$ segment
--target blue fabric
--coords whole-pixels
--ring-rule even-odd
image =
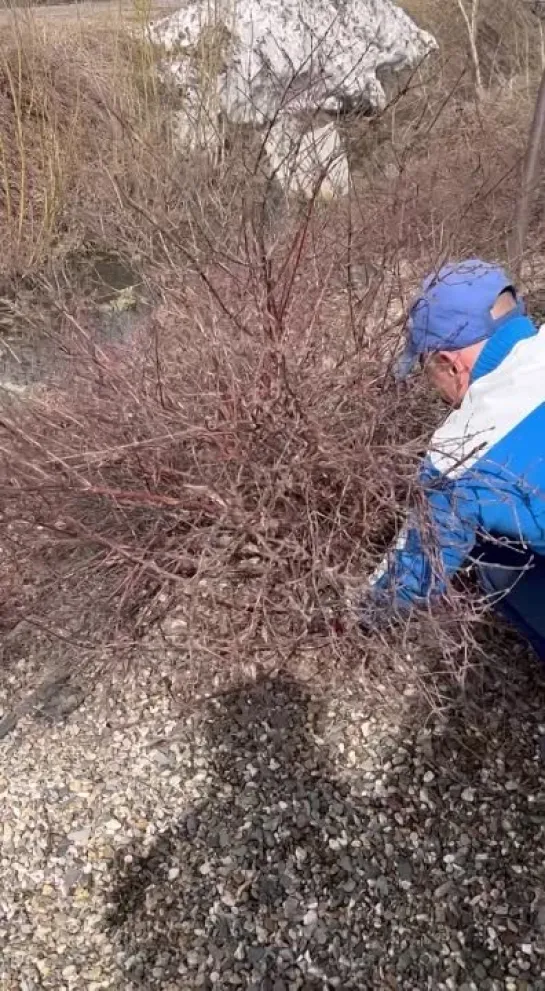
[[[433,352],[445,350],[455,351],[488,339],[495,333],[499,325],[491,316],[491,310],[499,295],[508,288],[512,288],[511,281],[502,268],[476,259],[472,259],[459,263],[446,265],[424,281],[420,296],[411,308],[408,323],[408,339],[405,351],[397,363],[395,370],[396,378],[401,381],[408,375],[421,356]],[[523,313],[523,302],[517,299],[517,311]]]
[[[536,328],[530,319],[516,320],[514,314],[511,312],[496,322],[497,333],[488,340],[477,360],[471,374],[471,383],[475,382],[483,376],[488,374],[496,369],[520,341],[534,336],[538,333]]]
[[[477,547],[476,558],[476,566],[481,586],[498,612],[520,632],[530,643],[541,660],[545,662],[545,558],[534,554],[521,545],[512,547],[496,543],[483,542]]]
[[[512,580],[513,570],[506,576],[500,561],[492,572],[482,563],[483,584],[492,591],[508,592],[498,606],[542,652],[545,628],[545,327],[538,331],[528,318],[517,313],[504,320],[495,335],[487,342],[474,370],[472,384],[459,410],[454,411],[434,437],[420,471],[420,500],[397,540],[371,580],[370,596],[383,607],[386,602],[396,611],[429,604],[445,595],[449,580],[470,558],[476,547],[486,546],[488,556],[499,541],[509,547],[519,562],[533,560],[533,566],[510,590],[501,579]]]

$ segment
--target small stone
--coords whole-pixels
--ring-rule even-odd
[[[130,971],[137,972],[141,969],[142,962],[141,958],[139,954],[133,954],[125,959],[124,963],[124,967],[126,971]]]
[[[384,896],[387,896],[389,892],[389,884],[388,879],[384,876],[378,876],[376,883],[376,887],[380,894]]]
[[[146,832],[149,824],[147,820],[139,817],[134,820],[132,824],[134,830],[138,832]]]
[[[398,860],[398,876],[401,881],[412,881],[413,871],[411,862],[405,859]]]
[[[106,832],[111,833],[115,833],[122,829],[122,824],[117,819],[113,818],[106,822],[105,827]]]
[[[293,953],[290,949],[283,947],[279,952],[278,956],[284,966],[289,966],[293,963],[294,959]]]
[[[323,926],[319,925],[315,929],[313,935],[314,941],[320,945],[324,945],[328,943],[329,937],[327,930]]]
[[[198,824],[196,818],[190,814],[186,819],[184,824],[187,834],[190,838],[195,836],[197,832],[198,828]]]
[[[73,844],[82,846],[87,844],[91,835],[91,827],[85,827],[83,828],[74,830],[68,833],[68,840]]]
[[[168,874],[168,880],[171,881],[175,880],[179,877],[180,871],[179,867],[173,867],[169,869]]]
[[[69,867],[63,876],[61,886],[64,894],[69,893],[73,888],[77,886],[82,874],[81,868],[75,867]]]
[[[535,908],[535,920],[536,926],[540,929],[545,932],[545,898],[542,894],[538,899]]]
[[[303,917],[303,925],[307,926],[311,926],[315,924],[318,920],[318,916],[316,910],[310,908]]]
[[[161,750],[157,750],[152,752],[151,757],[154,763],[161,767],[167,767],[172,765],[172,756],[169,754]]]
[[[401,974],[409,967],[412,961],[412,956],[409,950],[405,950],[399,957],[397,961],[397,969]]]
[[[289,897],[285,900],[283,907],[284,914],[287,919],[292,919],[299,915],[300,911],[300,906],[297,900],[293,898]]]
[[[472,787],[467,787],[462,791],[461,795],[461,799],[466,802],[471,803],[474,801],[475,795],[475,791]]]
[[[75,902],[81,904],[89,901],[90,897],[89,891],[87,887],[82,885],[77,885],[73,893],[73,898]]]

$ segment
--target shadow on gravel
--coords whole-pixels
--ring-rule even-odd
[[[516,705],[491,684],[480,727],[469,730],[462,720],[429,728],[407,724],[378,743],[361,732],[351,784],[339,779],[322,738],[335,716],[327,712],[297,684],[281,677],[245,685],[211,704],[203,718],[208,758],[192,771],[202,775],[203,801],[170,824],[148,850],[124,848],[114,865],[108,922],[109,936],[123,957],[130,986],[167,989],[236,988],[271,991],[326,989],[447,989],[497,991],[511,975],[513,988],[543,991],[540,923],[545,916],[541,896],[545,817],[545,792],[540,760],[543,679],[533,663],[515,679]],[[353,728],[363,721],[361,711],[355,714]]]

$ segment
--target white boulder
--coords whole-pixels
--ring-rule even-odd
[[[296,117],[280,114],[268,133],[266,144],[269,176],[277,180],[286,193],[298,193],[310,199],[317,190],[321,198],[328,200],[348,193],[350,184],[349,166],[339,133],[333,121],[320,127],[311,127],[307,130],[301,131],[300,121]]]
[[[330,189],[346,190],[349,163],[341,161],[339,137],[331,123],[318,127],[312,115],[333,120],[344,113],[380,111],[387,99],[379,77],[385,70],[396,73],[414,67],[436,46],[432,36],[418,28],[407,14],[390,0],[188,0],[180,10],[152,26],[152,38],[170,54],[170,67],[187,98],[187,123],[177,123],[192,145],[201,144],[202,135],[218,130],[217,121],[224,120],[232,124],[250,124],[271,134],[271,156],[283,155],[289,135],[296,135],[295,143],[308,165],[321,171],[330,160],[337,170]],[[290,182],[308,189],[309,184],[292,153],[288,156]],[[190,136],[195,105],[201,110],[197,128],[201,137]]]

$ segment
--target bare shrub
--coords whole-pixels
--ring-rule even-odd
[[[62,635],[129,642],[175,611],[181,643],[203,678],[256,663],[307,663],[312,672],[365,664],[374,669],[380,691],[418,691],[442,705],[435,674],[448,672],[462,685],[471,663],[473,610],[453,593],[449,612],[420,622],[415,656],[413,620],[393,638],[365,643],[334,619],[345,594],[362,586],[389,544],[411,500],[418,462],[440,413],[422,387],[397,387],[390,373],[407,306],[419,277],[446,254],[503,253],[524,121],[509,102],[490,102],[490,114],[425,94],[421,117],[401,132],[394,126],[379,155],[396,170],[387,172],[377,158],[361,163],[352,199],[323,207],[317,194],[304,203],[280,201],[269,216],[272,181],[259,173],[259,155],[226,159],[216,173],[165,155],[161,128],[146,135],[139,109],[121,106],[107,87],[98,101],[96,158],[91,153],[73,182],[88,176],[95,197],[75,198],[69,231],[75,232],[79,216],[87,236],[102,224],[120,251],[142,251],[151,314],[148,326],[126,346],[98,344],[91,311],[52,280],[42,282],[56,319],[49,331],[54,352],[63,363],[62,386],[36,388],[30,395],[3,395],[0,425],[2,558],[20,578],[6,590],[5,611],[52,627],[62,622]],[[116,155],[105,152],[105,125]]]
[[[388,326],[385,292],[382,331],[369,338],[364,322],[372,301],[356,299],[351,314],[346,305],[347,258],[341,243],[333,254],[325,235],[329,221],[310,213],[286,233],[273,258],[261,258],[259,243],[246,231],[246,265],[211,265],[186,277],[183,288],[167,285],[149,337],[136,342],[126,351],[94,347],[84,326],[66,314],[62,335],[73,356],[68,390],[38,394],[4,416],[5,459],[17,455],[11,466],[12,483],[3,493],[14,497],[14,511],[26,499],[33,521],[74,547],[93,539],[113,567],[128,566],[126,595],[118,601],[132,611],[144,589],[162,592],[165,581],[257,574],[265,586],[281,586],[299,605],[288,618],[291,636],[309,605],[295,575],[300,571],[319,589],[324,568],[361,571],[391,532],[397,496],[406,486],[405,474],[422,444],[420,425],[413,418],[415,404],[387,381],[388,362],[399,328]],[[370,513],[366,542],[361,541],[362,523]],[[392,442],[399,451],[399,465],[391,465]],[[376,281],[373,305],[382,286]]]
[[[147,333],[126,349],[98,348],[86,323],[65,311],[61,338],[71,355],[67,388],[37,392],[30,402],[11,398],[0,420],[2,466],[10,480],[1,487],[4,533],[33,592],[19,613],[51,627],[51,606],[60,592],[70,611],[72,636],[130,640],[167,616],[167,640],[181,643],[200,687],[235,676],[244,666],[297,664],[314,677],[335,677],[348,667],[367,667],[381,696],[390,701],[419,682],[421,695],[437,704],[437,674],[464,681],[470,659],[471,626],[462,637],[460,622],[472,617],[453,595],[450,614],[418,625],[419,654],[412,653],[414,622],[392,637],[367,642],[344,621],[345,596],[358,592],[386,549],[406,512],[419,460],[439,412],[421,388],[396,387],[389,371],[402,329],[404,273],[384,268],[361,287],[354,278],[351,250],[362,240],[346,207],[321,211],[314,202],[289,221],[270,255],[249,220],[239,236],[244,248],[236,261],[214,260],[187,273],[182,287],[175,284],[172,270],[163,272],[162,302]]]

